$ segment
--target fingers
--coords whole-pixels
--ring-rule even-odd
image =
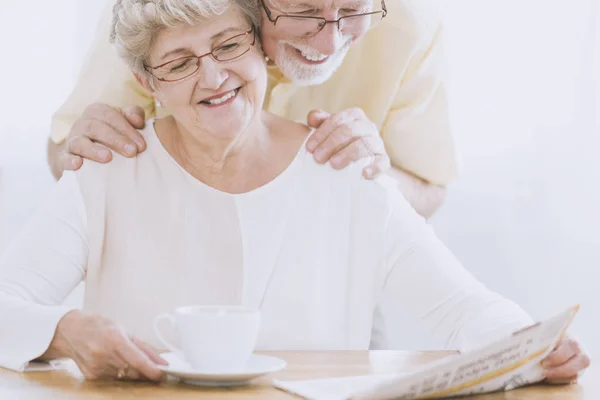
[[[139,106],[132,106],[126,108],[122,110],[124,115],[131,124],[133,126],[137,129],[142,129],[145,124],[145,113],[143,109]]]
[[[129,366],[129,368],[132,368],[138,371],[141,375],[150,380],[155,381],[160,381],[162,378],[162,371],[159,370],[153,361],[139,348],[129,338],[123,338],[116,349],[118,353]]]
[[[128,365],[125,360],[121,360],[120,367],[116,368],[113,372],[113,377],[118,379],[125,380],[141,380],[142,376],[140,372]]]
[[[117,354],[111,346],[101,342],[92,342],[81,352],[74,348],[75,353],[73,358],[86,379],[90,380],[109,379],[117,378],[118,370],[126,366],[126,362]]]
[[[578,379],[578,375],[575,375],[570,377],[564,378],[546,378],[546,382],[553,385],[563,385],[576,383]]]
[[[330,114],[322,110],[311,110],[308,115],[307,118],[307,122],[310,127],[315,128],[319,128],[322,124],[330,115]]]
[[[545,370],[545,375],[548,381],[552,381],[554,382],[567,380],[568,382],[572,381],[572,377],[576,377],[578,373],[589,367],[590,363],[589,357],[585,354],[579,353],[561,365],[550,368]]]
[[[124,156],[129,157],[135,156],[138,150],[137,146],[134,142],[105,121],[91,118],[79,120],[73,127],[73,132],[71,141],[82,140],[89,140],[102,145]],[[121,114],[117,113],[122,120],[133,129]]]
[[[310,152],[314,152],[328,136],[340,126],[349,125],[352,121],[357,120],[361,113],[364,115],[360,109],[349,109],[329,116],[312,134],[311,137],[307,143],[307,148]]]
[[[152,361],[157,364],[162,365],[168,365],[167,361],[162,358],[159,353],[154,347],[143,341],[134,337],[131,339],[133,343],[145,353],[150,359]]]
[[[119,110],[104,104],[94,104],[86,108],[82,116],[73,127],[70,136],[74,137],[83,136],[100,143],[124,156],[130,157],[135,156],[140,149],[145,149],[145,141],[141,135],[128,119],[126,115],[133,119],[135,123],[140,124],[139,119],[143,118],[143,110],[136,108],[131,108],[124,111]]]
[[[137,106],[125,108],[122,112],[125,117],[127,121],[134,129],[128,129],[124,134],[132,140],[138,148],[138,152],[143,152],[146,148],[146,144],[144,139],[138,129],[143,129],[145,125],[145,115],[144,111],[141,107]]]
[[[345,168],[352,163],[363,158],[382,155],[383,157],[378,158],[383,161],[389,159],[385,153],[384,143],[380,137],[367,136],[355,138],[346,146],[333,155],[331,159],[331,165],[336,169],[341,169]],[[381,164],[380,167],[385,170],[385,165]]]
[[[330,160],[332,156],[357,139],[352,136],[352,130],[347,125],[341,125],[333,131],[322,141],[314,152],[314,158],[318,163],[323,164]]]
[[[142,379],[142,375],[136,370],[128,367],[124,370],[125,372],[125,379],[132,380],[140,380]]]
[[[163,375],[161,371],[156,377],[150,377],[134,366],[130,364],[128,359],[121,358],[122,367],[116,370],[115,376],[120,379],[139,380],[147,378],[153,380],[161,380]],[[132,337],[130,342],[145,354],[152,363],[163,365],[169,365],[165,360],[161,358],[158,352],[154,347],[139,339]],[[123,374],[125,375],[119,378],[119,374]]]
[[[541,366],[547,369],[559,366],[565,363],[576,355],[582,352],[577,342],[567,338],[563,338],[559,343],[555,349],[544,359]]]
[[[91,139],[81,136],[69,139],[66,145],[64,163],[63,163],[66,169],[70,160],[71,164],[74,158],[83,158],[102,163],[110,161],[112,158],[112,154],[105,146],[95,143]],[[72,167],[67,169],[73,169]]]
[[[70,170],[74,171],[80,169],[83,163],[83,159],[79,156],[73,155],[69,153],[64,153],[61,157],[61,162],[63,166],[63,170]]]
[[[567,337],[561,340],[557,346],[541,364],[545,371],[545,376],[548,382],[554,384],[561,384],[570,383],[576,380],[579,373],[587,368],[590,364],[590,360],[588,356],[582,352],[580,347],[577,341]]]
[[[106,366],[99,368],[91,368],[85,364],[82,365],[78,364],[79,369],[84,376],[86,380],[95,380],[115,378],[116,374],[115,370]]]
[[[359,159],[371,156],[371,151],[368,145],[360,138],[355,138],[355,139],[332,156],[330,163],[333,168],[338,169],[343,169]]]
[[[363,176],[367,179],[374,179],[387,171],[391,167],[390,160],[385,151],[381,138],[368,136],[366,137],[357,138],[345,147],[338,151],[331,159],[331,164],[333,168],[338,169],[346,168],[350,164],[363,158],[373,157],[373,162],[363,169]],[[379,148],[382,150],[375,150]]]
[[[363,176],[367,179],[374,179],[387,171],[391,166],[389,157],[386,155],[378,155],[374,157],[374,162],[368,166],[363,169]]]
[[[66,344],[62,346],[67,349],[61,352],[74,360],[87,379],[141,379],[160,380],[163,375],[156,365],[146,353],[152,354],[154,349],[141,341],[134,342],[119,325],[104,317],[98,315],[72,312],[66,315],[59,323],[57,333]],[[139,348],[143,347],[145,351]]]
[[[349,109],[328,117],[313,133],[307,144],[307,149],[314,153],[315,160],[321,164],[331,160],[333,167],[339,169],[344,168],[356,160],[385,153],[385,147],[379,135],[376,125],[366,117],[361,109]]]

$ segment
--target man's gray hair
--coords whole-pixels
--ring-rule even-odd
[[[156,34],[162,29],[186,25],[194,25],[217,15],[223,14],[231,6],[237,7],[242,15],[256,29],[260,28],[261,12],[258,0],[118,0],[113,9],[113,17],[110,40],[116,47],[119,54],[135,73],[146,73],[144,66],[151,46]]]

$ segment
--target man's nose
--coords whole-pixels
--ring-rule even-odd
[[[345,43],[342,33],[339,31],[337,22],[330,22],[325,25],[321,31],[312,37],[309,41],[309,45],[324,55],[334,55]]]

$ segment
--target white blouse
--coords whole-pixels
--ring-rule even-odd
[[[19,370],[44,353],[52,339],[58,322],[70,310],[60,305],[80,281],[86,281],[86,300],[84,310],[99,312],[121,323],[130,333],[159,346],[151,328],[153,316],[177,306],[192,304],[238,304],[261,308],[263,316],[258,349],[353,349],[386,348],[385,324],[392,323],[398,311],[443,340],[448,348],[462,348],[477,345],[532,323],[521,307],[489,290],[469,274],[438,239],[429,225],[412,209],[388,176],[370,182],[360,176],[364,163],[358,162],[340,172],[316,163],[303,146],[289,167],[270,183],[244,194],[227,194],[195,180],[173,160],[159,142],[151,121],[142,132],[149,148],[133,160],[117,156],[107,165],[86,162],[78,173],[66,172],[49,198],[0,260],[0,366]],[[391,303],[380,308],[382,297]]]

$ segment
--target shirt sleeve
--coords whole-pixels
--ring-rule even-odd
[[[53,115],[51,126],[51,139],[58,144],[66,138],[74,122],[80,117],[87,106],[96,102],[108,104],[115,107],[125,107],[137,105],[143,108],[146,113],[146,119],[152,118],[155,113],[155,104],[153,99],[135,79],[128,66],[119,58],[116,50],[109,40],[110,31],[112,22],[112,10],[115,0],[109,0],[105,9],[100,19],[92,46],[89,50],[73,90],[63,104]]]
[[[386,320],[394,319],[393,310],[401,309],[404,315],[443,341],[446,348],[463,350],[474,346],[478,346],[511,333],[532,323],[531,318],[515,303],[488,289],[465,269],[451,252],[436,236],[431,226],[412,209],[391,181],[386,184],[391,211],[386,230],[385,248],[387,257],[384,290],[384,296],[391,307],[386,307]]]
[[[442,26],[440,22],[435,29],[429,29],[436,33],[432,35],[421,32],[412,33],[418,42],[397,90],[395,98],[381,129],[381,133],[393,166],[403,169],[431,183],[445,185],[457,177],[458,171],[454,144],[449,121],[447,96],[442,77],[443,73],[443,59]]]
[[[61,305],[64,300],[83,279],[85,275],[89,249],[85,208],[78,183],[74,172],[66,172],[57,184],[45,205],[39,209],[20,234],[12,246],[7,249],[0,260],[0,314],[2,318],[2,327],[0,333],[0,366],[19,371],[25,370],[29,362],[36,359],[46,351],[54,336],[57,324],[64,315],[73,309]]]

